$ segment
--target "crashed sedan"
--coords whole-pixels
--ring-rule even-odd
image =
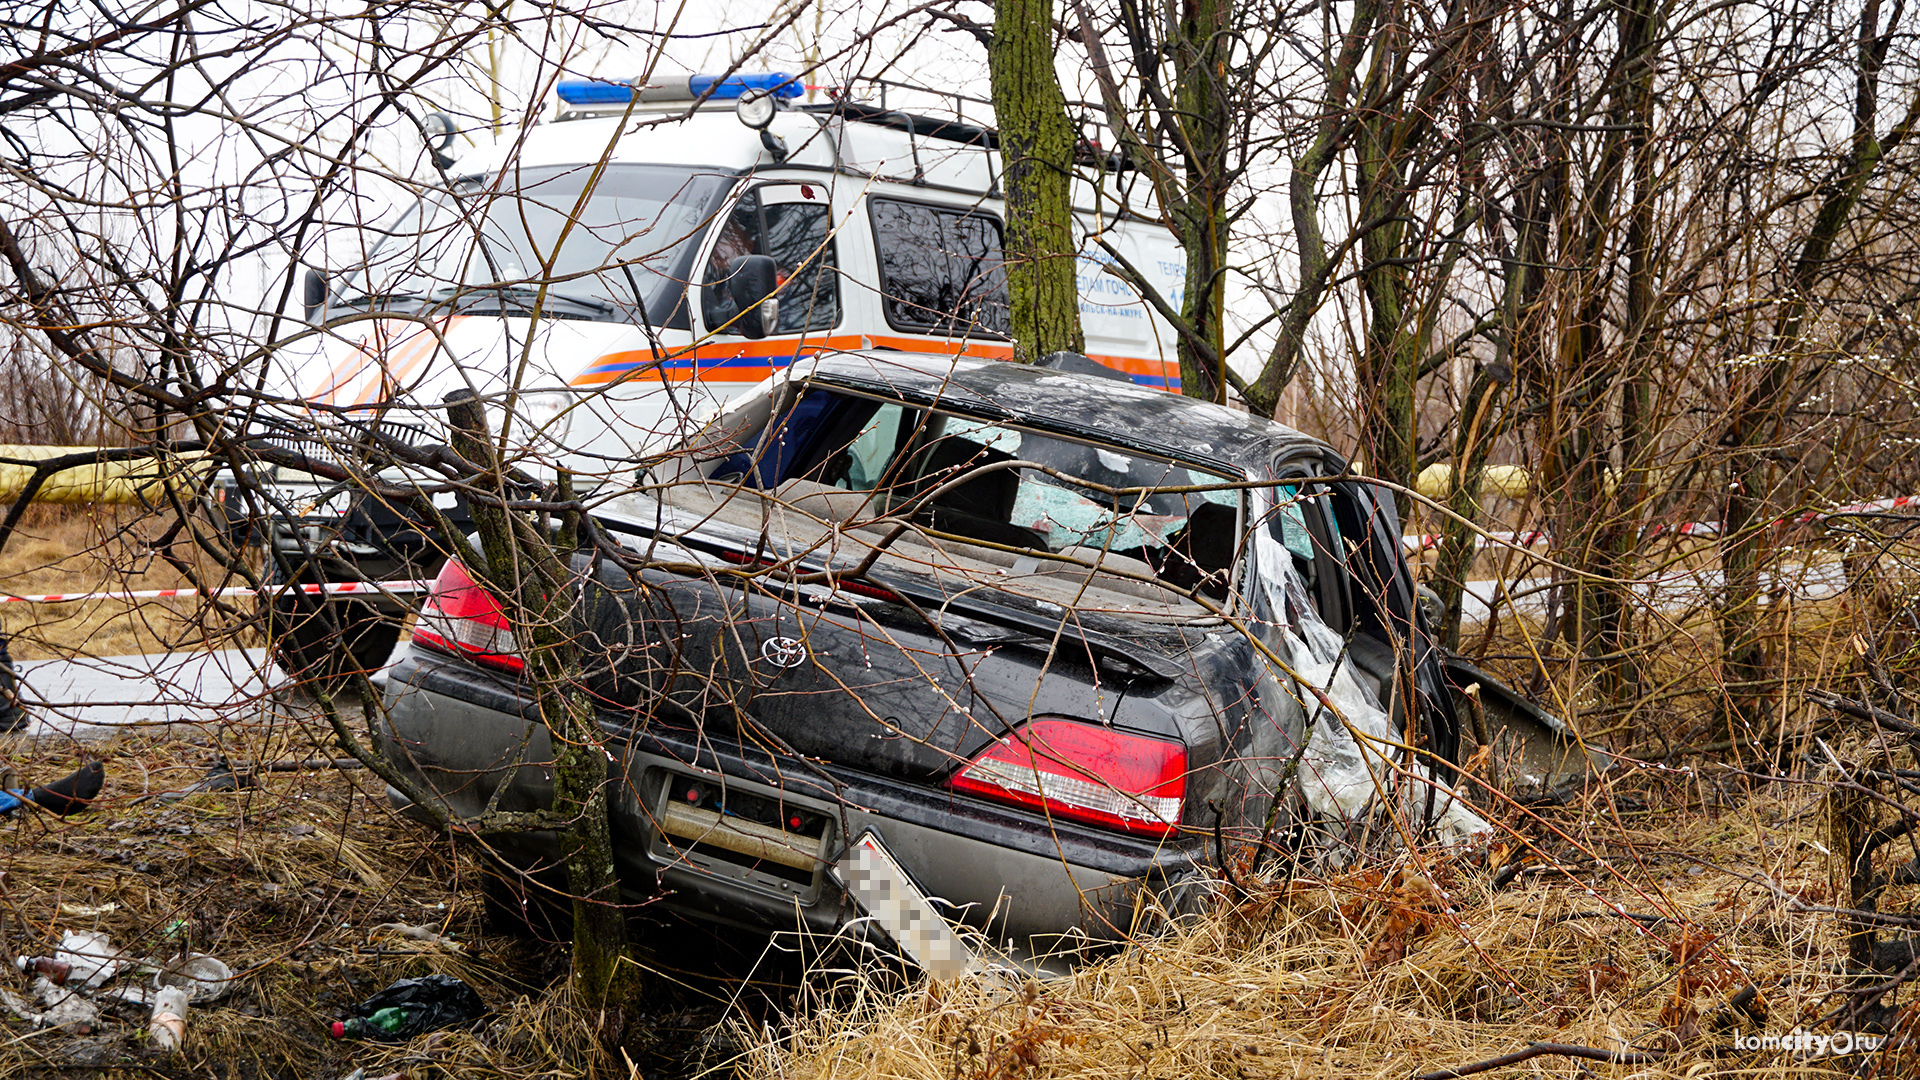
[[[844,353],[810,359],[741,399],[670,452],[649,458],[631,490],[602,501],[594,517],[627,558],[576,557],[584,589],[576,630],[619,790],[611,805],[621,876],[630,893],[693,916],[768,931],[837,932],[878,912],[875,881],[1024,954],[1132,933],[1146,917],[1187,906],[1221,855],[1362,842],[1387,808],[1457,837],[1481,824],[1444,786],[1457,726],[1438,651],[1429,645],[1393,512],[1325,443],[1273,422],[1084,371],[1085,360],[1040,367],[892,353]],[[501,607],[454,562],[441,574],[412,639],[385,674],[382,748],[460,816],[549,805],[551,756]],[[504,839],[495,852],[528,874],[552,873],[558,858],[550,833]]]

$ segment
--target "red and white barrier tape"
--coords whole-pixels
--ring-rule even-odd
[[[216,597],[289,593],[297,592],[305,595],[327,594],[376,593],[407,595],[427,592],[434,583],[431,579],[378,582],[340,582],[317,584],[280,585],[258,588],[243,586],[204,590],[191,588],[102,592],[75,594],[46,594],[19,596],[0,594],[0,603],[64,603],[85,601],[150,599],[184,597]]]
[[[1904,495],[1803,513],[1791,519],[1796,524],[1807,524],[1844,516],[1876,513],[1920,505],[1920,495]],[[1550,535],[1542,530],[1497,531],[1475,536],[1475,548],[1496,544],[1527,547],[1548,542]],[[1717,536],[1721,530],[1720,522],[1687,522],[1675,526],[1655,525],[1646,532],[1648,536],[1675,534],[1686,536]],[[1444,538],[1437,534],[1405,534],[1402,538],[1403,547],[1410,551],[1432,550],[1440,546]]]
[[[1904,495],[1833,508],[1826,511],[1810,511],[1795,519],[1797,523],[1805,523],[1830,517],[1872,513],[1906,507],[1920,504],[1920,495]]]

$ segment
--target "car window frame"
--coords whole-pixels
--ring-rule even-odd
[[[1261,482],[1249,470],[1214,461],[1196,461],[1158,448],[1130,445],[1083,431],[1049,426],[1030,417],[1016,417],[991,411],[976,412],[910,396],[895,396],[833,382],[794,381],[792,394],[776,407],[766,423],[773,423],[803,395],[817,391],[877,402],[882,408],[893,404],[901,409],[900,427],[895,434],[894,467],[925,451],[931,442],[946,435],[944,419],[953,418],[1083,445],[1171,463],[1187,470],[1218,478],[1234,494],[1234,555],[1227,562],[1226,600],[1213,600],[1228,614],[1247,610],[1248,562],[1253,545],[1248,542],[1253,504],[1250,491]],[[810,447],[802,459],[818,462],[817,449]],[[1207,498],[1203,492],[1188,496],[1197,500]]]
[[[1351,578],[1346,539],[1339,529],[1338,518],[1330,502],[1341,495],[1333,484],[1309,482],[1312,477],[1326,474],[1325,462],[1290,460],[1277,466],[1269,519],[1260,523],[1258,527],[1271,529],[1280,517],[1281,486],[1293,486],[1300,492],[1297,497],[1314,552],[1315,579],[1310,588],[1310,596],[1322,621],[1336,633],[1345,634],[1352,627],[1353,603],[1349,594],[1355,583]],[[1286,551],[1276,536],[1275,545]]]

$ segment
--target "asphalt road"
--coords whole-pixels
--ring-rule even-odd
[[[265,649],[252,649],[19,662],[16,666],[21,678],[20,699],[33,721],[22,733],[32,736],[61,735],[83,739],[103,737],[114,729],[132,726],[221,724],[257,719],[270,690],[286,678],[265,659]]]
[[[1632,589],[1642,605],[1665,613],[1708,607],[1724,586],[1724,577],[1717,569],[1694,568],[1638,579]],[[1502,583],[1491,580],[1468,581],[1463,599],[1463,621],[1468,624],[1484,624],[1496,601],[1504,607],[1503,615],[1520,614],[1539,616],[1545,612],[1552,580],[1546,577],[1531,577]],[[1761,591],[1769,597],[1778,585],[1782,595],[1796,601],[1822,600],[1842,594],[1848,586],[1843,565],[1836,562],[1814,563],[1784,561],[1778,574],[1762,574]]]

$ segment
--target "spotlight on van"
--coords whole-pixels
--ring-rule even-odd
[[[776,106],[775,98],[771,94],[763,92],[753,92],[742,95],[738,100],[735,107],[737,118],[747,127],[763,131],[768,128],[774,117]]]

